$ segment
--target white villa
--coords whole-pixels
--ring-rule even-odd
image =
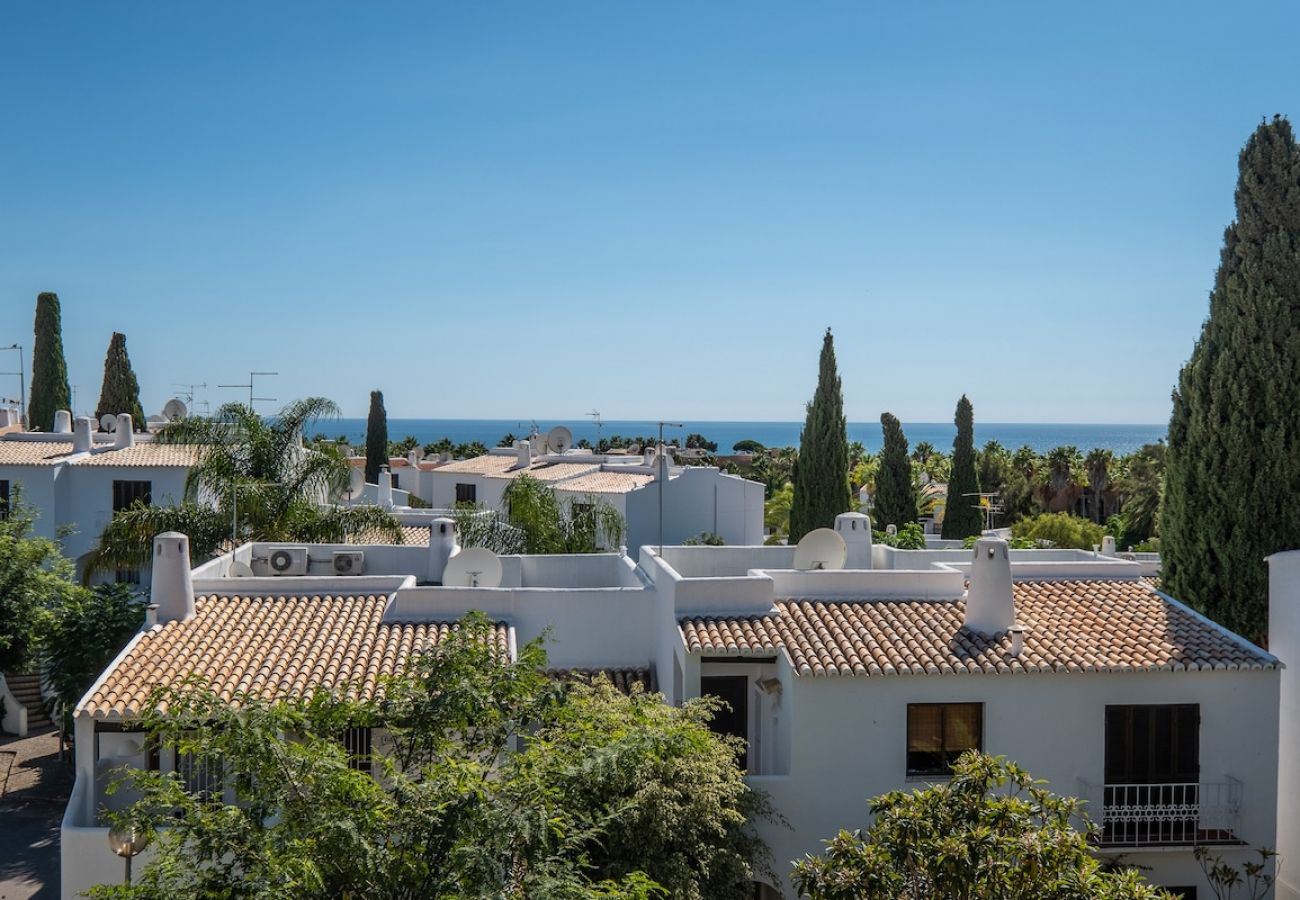
[[[1191,848],[1210,845],[1234,863],[1248,859],[1251,848],[1277,844],[1279,660],[1149,586],[1139,563],[1078,551],[1009,551],[1005,542],[983,538],[973,550],[900,551],[872,544],[868,518],[849,512],[835,522],[847,563],[841,568],[796,567],[797,547],[643,545],[638,555],[503,556],[496,586],[459,587],[442,584],[455,550],[451,521],[434,520],[427,540],[400,545],[250,545],[191,570],[185,536],[164,534],[155,539],[152,606],[145,626],[89,690],[76,709],[76,782],[62,826],[62,896],[121,877],[122,862],[109,852],[101,811],[108,770],[125,764],[195,775],[167,749],[149,755],[133,722],[152,688],[200,674],[218,690],[289,697],[340,682],[371,683],[444,635],[448,625],[469,610],[483,610],[497,625],[497,641],[511,650],[549,630],[550,665],[563,669],[599,669],[661,690],[668,704],[716,693],[733,707],[715,725],[749,740],[745,763],[752,785],[767,792],[788,824],[762,826],[782,880],[755,888],[759,898],[793,897],[788,865],[842,829],[867,825],[869,797],[942,779],[957,754],[972,747],[1012,758],[1060,793],[1084,796],[1100,829],[1096,853],[1138,866],[1157,884],[1210,895]],[[336,554],[363,554],[361,575],[337,575]],[[481,485],[492,473],[461,471],[450,478],[478,478]],[[504,453],[479,458],[511,463]]]

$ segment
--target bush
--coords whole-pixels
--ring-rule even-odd
[[[904,525],[898,529],[896,534],[892,535],[881,531],[873,531],[873,540],[878,543],[904,550],[921,550],[927,548],[924,530],[919,523],[912,522]]]
[[[1012,526],[1012,534],[1014,539],[1025,539],[1057,548],[1071,548],[1089,550],[1101,544],[1106,531],[1103,527],[1084,518],[1061,512],[1043,514],[1019,521]]]

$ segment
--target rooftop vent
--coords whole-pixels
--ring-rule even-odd
[[[965,625],[968,630],[991,636],[1005,632],[1016,623],[1008,542],[997,538],[981,537],[974,544],[970,583],[966,600]]]

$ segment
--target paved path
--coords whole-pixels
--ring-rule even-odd
[[[59,824],[71,789],[72,767],[58,759],[58,738],[54,731],[46,730],[23,739],[0,735],[0,750],[16,750],[18,754],[5,794],[0,797],[0,900],[57,900],[59,893]]]

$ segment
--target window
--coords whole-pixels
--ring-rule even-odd
[[[1199,706],[1195,704],[1172,705],[1122,705],[1106,707],[1105,780],[1107,784],[1163,784],[1196,782],[1199,777]]]
[[[141,572],[139,568],[130,567],[132,568],[119,568],[115,570],[115,582],[121,584],[126,584],[136,586],[141,585]]]
[[[746,675],[732,675],[716,676],[701,676],[700,682],[702,695],[719,697],[728,705],[717,710],[710,724],[710,729],[719,734],[735,736],[747,742],[749,738],[749,710],[748,706],[749,680]],[[748,771],[748,745],[739,760],[739,767]]]
[[[456,504],[466,503],[471,504],[476,502],[476,484],[456,483]]]
[[[202,802],[220,802],[223,798],[223,766],[221,760],[217,757],[187,753],[177,753],[177,772],[181,779],[187,793],[193,795]]]
[[[4,519],[8,518],[10,498],[10,482],[7,480],[0,480],[0,519]]]
[[[395,472],[391,473],[391,484],[394,489],[400,489],[400,475]]]
[[[138,501],[142,501],[146,506],[151,504],[151,481],[136,481],[114,480],[112,484],[113,498],[113,512],[117,512],[128,508]]]
[[[368,772],[372,770],[372,730],[368,727],[348,727],[344,733],[343,742],[349,757],[349,766],[356,770]]]
[[[918,703],[907,706],[907,751],[906,770],[908,776],[945,776],[950,774],[952,766],[966,750],[982,750],[982,703]]]

